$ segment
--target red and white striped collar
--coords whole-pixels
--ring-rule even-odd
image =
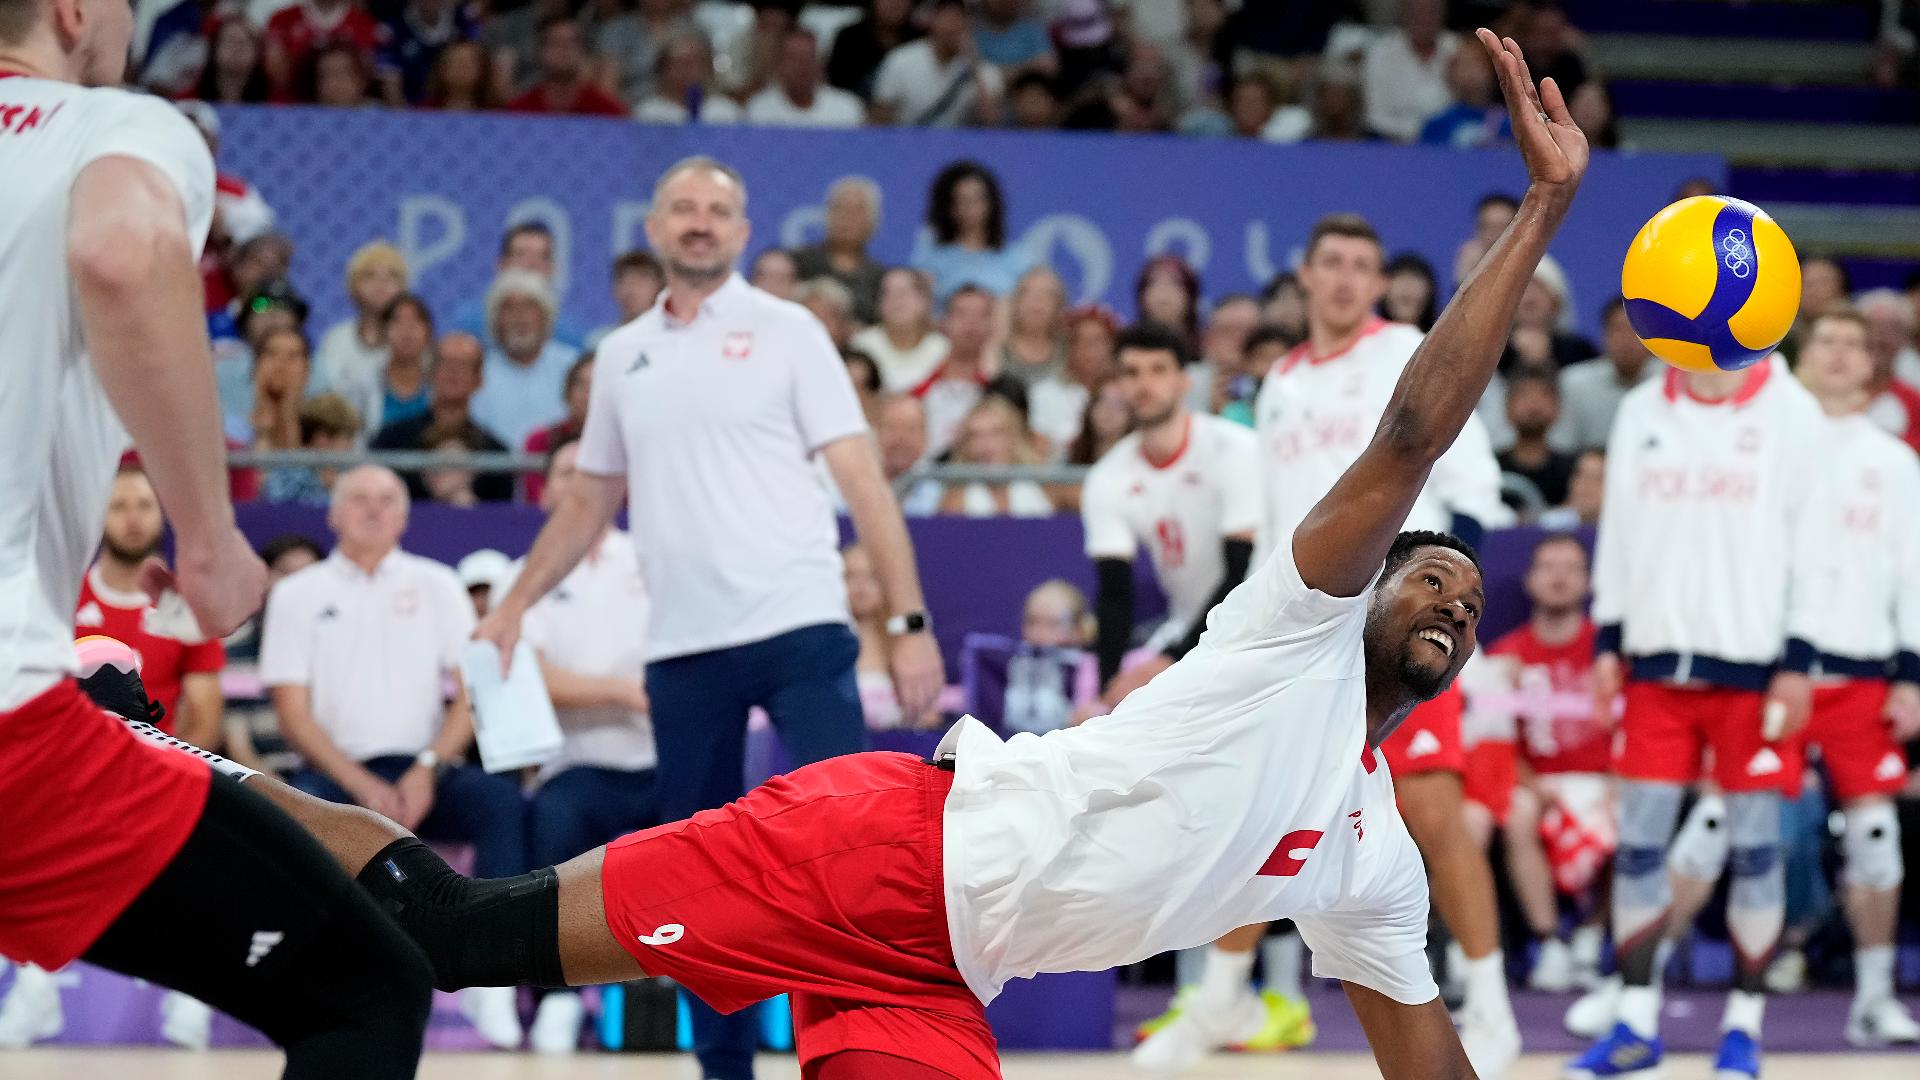
[[[1185,456],[1192,442],[1194,423],[1193,415],[1189,412],[1185,416],[1181,439],[1175,451],[1166,459],[1157,461],[1148,453],[1143,432],[1139,448],[1141,458],[1150,468],[1161,471],[1171,468]]]
[[[1761,391],[1772,376],[1773,363],[1770,358],[1755,364],[1747,370],[1746,377],[1734,393],[1725,398],[1714,400],[1703,399],[1694,394],[1684,372],[1677,368],[1670,368],[1666,374],[1663,389],[1667,402],[1676,402],[1683,396],[1694,403],[1709,407],[1728,405],[1738,408],[1750,403]]]
[[[1277,373],[1284,374],[1292,370],[1304,361],[1311,365],[1316,366],[1337,360],[1349,354],[1364,340],[1392,324],[1376,316],[1371,319],[1353,341],[1340,349],[1325,355],[1313,355],[1309,341],[1297,346],[1279,361]]]

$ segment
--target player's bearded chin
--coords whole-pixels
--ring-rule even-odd
[[[1380,595],[1370,608],[1365,636],[1365,658],[1368,669],[1392,671],[1412,702],[1423,702],[1438,696],[1451,681],[1451,665],[1436,668],[1421,659],[1415,649],[1416,633],[1395,619],[1391,599]]]
[[[138,546],[126,546],[109,536],[103,536],[102,545],[109,555],[118,562],[130,564],[143,562],[149,557],[157,553],[160,547],[160,540],[157,536],[145,544]]]

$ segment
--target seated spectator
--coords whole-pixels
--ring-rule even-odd
[[[1031,388],[1044,380],[1059,376],[1065,365],[1065,340],[1064,325],[1067,303],[1066,286],[1057,273],[1047,266],[1036,266],[1021,277],[1013,292],[1008,308],[1008,330],[1000,347],[1000,373]]]
[[[545,281],[551,291],[555,279],[556,251],[552,229],[540,221],[521,221],[509,227],[502,236],[499,255],[496,261],[496,273],[514,269],[530,271]],[[493,344],[488,291],[485,295],[467,300],[457,307],[450,329],[470,334],[489,344]],[[569,347],[578,348],[584,340],[584,328],[564,311],[558,311],[553,319],[552,336],[554,340]],[[558,297],[550,292],[557,304]]]
[[[250,419],[256,403],[256,357],[267,334],[278,330],[290,330],[300,337],[304,348],[307,305],[284,281],[273,281],[245,296],[238,304],[238,319],[229,323],[212,344],[215,377],[223,414],[223,423],[229,437],[248,444],[253,438]],[[302,380],[312,375],[309,367]],[[304,381],[299,392],[304,396]]]
[[[1078,430],[1068,447],[1065,463],[1075,465],[1091,465],[1096,462],[1132,430],[1132,415],[1124,392],[1117,378],[1105,377],[1091,392],[1078,425]],[[1074,509],[1078,508],[1076,497]]]
[[[297,413],[301,448],[319,451],[348,451],[354,449],[362,431],[361,417],[347,400],[337,393],[324,393],[302,402]],[[338,471],[336,467],[299,467],[274,468],[267,471],[262,491],[263,498],[269,503],[314,506],[326,505]]]
[[[1569,112],[1582,131],[1590,134],[1590,144],[1595,147],[1610,149],[1622,148],[1612,96],[1605,82],[1591,78],[1570,95],[1568,102]]]
[[[1363,141],[1372,137],[1365,125],[1364,100],[1360,84],[1352,78],[1327,70],[1315,81],[1311,103],[1312,125],[1311,139],[1327,141]]]
[[[904,716],[894,688],[890,665],[892,639],[885,628],[889,616],[883,588],[866,551],[859,544],[851,544],[841,551],[849,614],[860,645],[854,668],[856,681],[867,728],[874,730],[891,730],[904,727],[926,729],[938,726],[941,716],[937,706],[930,707],[925,715],[909,719]]]
[[[1112,313],[1099,306],[1084,306],[1068,314],[1065,321],[1065,358],[1062,371],[1033,385],[1030,397],[1031,427],[1048,445],[1051,458],[1059,460],[1082,431],[1082,419],[1097,387],[1115,375],[1114,348],[1120,326]]]
[[[313,391],[339,393],[363,416],[380,423],[379,399],[388,350],[384,329],[386,313],[409,286],[409,270],[400,250],[382,239],[361,246],[347,262],[346,290],[354,309],[354,317],[337,322],[320,336],[314,359]]]
[[[329,45],[343,44],[353,49],[369,66],[384,41],[384,28],[355,0],[308,0],[279,9],[266,21],[263,63],[275,101],[298,101],[302,73],[308,70],[313,55]]]
[[[867,418],[870,427],[874,422],[875,410],[885,391],[876,362],[868,355],[857,350],[843,350],[842,358],[860,404],[862,412]]]
[[[798,270],[793,256],[783,248],[771,247],[764,250],[754,258],[749,267],[748,280],[750,284],[782,300],[792,300],[794,291],[798,283]]]
[[[836,348],[844,351],[849,347],[852,334],[856,328],[852,313],[853,299],[846,287],[833,278],[824,277],[803,281],[794,287],[790,298],[810,310],[822,324]]]
[[[812,32],[802,27],[793,27],[783,36],[774,81],[748,101],[745,110],[746,122],[759,125],[834,128],[861,127],[865,120],[865,105],[856,95],[824,83],[817,41]]]
[[[1879,290],[1864,295],[1861,313],[1866,350],[1873,366],[1873,377],[1868,389],[1872,395],[1866,411],[1867,416],[1886,431],[1920,452],[1920,391],[1898,377],[1897,366],[1903,342],[1911,340],[1914,322],[1903,298],[1889,290]],[[1829,311],[1846,311],[1843,306]]]
[[[1253,410],[1257,394],[1261,384],[1276,364],[1303,340],[1287,330],[1270,323],[1264,323],[1255,327],[1247,337],[1241,374],[1216,395],[1218,415],[1251,428],[1256,426]]]
[[[525,440],[523,451],[529,454],[550,454],[556,449],[579,438],[584,428],[592,383],[594,352],[588,351],[579,355],[567,372],[564,385],[563,398],[566,415],[557,423],[533,432]],[[525,479],[527,501],[544,506],[544,476],[529,475]]]
[[[941,305],[962,285],[977,286],[996,298],[1008,295],[1021,276],[1038,261],[1020,245],[1007,245],[1005,204],[998,181],[984,166],[972,161],[961,161],[948,165],[934,178],[925,219],[932,234],[933,245],[915,250],[910,263],[931,276],[935,301]]]
[[[1007,697],[1002,709],[1002,721],[1007,728],[1042,733],[1083,722],[1095,713],[1100,691],[1098,661],[1091,648],[1095,637],[1095,621],[1083,591],[1064,579],[1051,579],[1034,588],[1024,600],[1022,616],[1021,647],[1008,664]]]
[[[1365,51],[1361,75],[1367,129],[1401,144],[1415,141],[1427,119],[1447,108],[1450,100],[1447,77],[1450,62],[1461,44],[1457,36],[1445,29],[1445,0],[1400,0],[1400,26],[1375,38]]]
[[[611,331],[632,321],[652,308],[665,286],[664,270],[658,260],[651,253],[637,249],[623,254],[614,260],[611,271],[612,293],[619,315],[616,323],[598,328],[586,335],[586,348],[593,349]]]
[[[950,342],[934,327],[931,279],[921,271],[897,266],[883,272],[878,289],[878,324],[854,334],[849,346],[873,357],[879,366],[885,387],[894,391],[907,391],[917,386],[940,366],[950,349]]]
[[[723,51],[716,61],[716,73],[719,89],[734,100],[744,102],[750,100],[775,81],[783,42],[790,31],[796,28],[799,5],[790,0],[747,0],[752,20],[742,31],[719,43]]]
[[[1553,373],[1598,354],[1591,343],[1570,329],[1572,324],[1567,281],[1557,262],[1548,256],[1542,259],[1516,310],[1515,323],[1509,342],[1509,358],[1503,362],[1503,368],[1516,363],[1523,366],[1544,367]]]
[[[926,37],[894,47],[882,62],[874,80],[870,118],[876,124],[915,127],[950,127],[990,123],[999,115],[1004,79],[998,68],[980,57],[973,42],[966,0],[934,0],[929,6]]]
[[[135,63],[128,68],[130,77],[137,71],[137,84],[162,97],[175,98],[186,97],[207,63],[211,34],[221,23],[215,4],[209,0],[179,0],[164,7],[149,27],[143,57],[135,57]]]
[[[942,325],[949,347],[941,366],[910,391],[927,405],[929,446],[934,457],[942,456],[951,448],[963,421],[981,400],[984,387],[998,374],[993,369],[997,359],[989,351],[993,329],[994,298],[974,285],[961,286],[948,303]]]
[[[1028,72],[1015,78],[1009,87],[1007,95],[1007,115],[1010,126],[1021,130],[1038,131],[1053,131],[1062,125],[1063,105],[1051,78],[1036,72]]]
[[[426,100],[429,80],[445,50],[456,43],[474,41],[478,35],[478,9],[460,0],[407,0],[398,12],[387,20],[385,40],[376,62],[390,105],[419,104]]]
[[[860,20],[841,29],[834,39],[826,70],[829,83],[866,99],[871,99],[874,78],[887,54],[898,47],[918,38],[922,32],[913,18],[913,0],[868,0],[865,14]]]
[[[1070,97],[1077,93],[1093,78],[1118,66],[1116,53],[1122,39],[1108,0],[1055,0],[1051,5],[1051,34],[1059,60],[1059,73],[1056,85],[1063,96]]]
[[[711,56],[706,49],[706,38],[684,4],[669,0],[641,0],[635,5],[608,5],[616,14],[596,21],[591,35],[598,82],[617,91],[628,101],[642,102],[656,91],[665,56],[673,45],[691,37],[699,40],[710,76]]]
[[[1294,346],[1306,340],[1307,335],[1305,293],[1295,274],[1289,270],[1275,276],[1264,288],[1261,295],[1261,320],[1263,325],[1271,326],[1290,336]]]
[[[483,384],[484,350],[479,341],[471,335],[456,331],[440,338],[436,360],[429,372],[429,409],[425,414],[386,424],[369,443],[371,450],[429,450],[425,436],[436,423],[458,422],[469,429],[468,445],[475,450],[505,451],[508,447],[473,419],[468,406]],[[488,473],[477,477],[474,488],[481,501],[502,502],[513,499],[514,477],[509,473]],[[414,499],[428,498],[424,482],[416,472],[404,477]]]
[[[1227,119],[1230,125],[1229,133],[1237,137],[1286,144],[1302,141],[1312,133],[1313,117],[1308,109],[1298,104],[1280,105],[1271,83],[1263,75],[1244,74],[1234,80],[1227,94]],[[1193,133],[1205,133],[1195,128]]]
[[[1856,299],[1856,306],[1866,323],[1868,349],[1877,367],[1891,372],[1895,378],[1910,386],[1920,388],[1920,311],[1901,293],[1890,288],[1867,290]]]
[[[253,355],[253,403],[245,439],[257,450],[290,450],[302,447],[299,412],[310,377],[311,365],[309,348],[305,337],[298,329],[279,327],[262,332]]]
[[[1233,61],[1233,43],[1222,33],[1229,18],[1224,0],[1187,0],[1184,23],[1177,35],[1160,39],[1171,74],[1175,102],[1183,118],[1219,111]]]
[[[1836,260],[1826,257],[1805,258],[1801,264],[1801,288],[1799,313],[1782,351],[1791,356],[1797,355],[1798,347],[1811,330],[1812,323],[1824,312],[1846,304],[1852,291],[1851,276]]]
[[[880,281],[887,267],[869,254],[868,247],[880,223],[880,190],[872,180],[862,176],[846,176],[834,181],[828,190],[825,208],[825,226],[823,242],[792,251],[798,275],[804,279],[831,277],[851,292],[854,318],[865,325],[877,322]]]
[[[1038,462],[1031,449],[1031,437],[1019,409],[997,394],[981,398],[959,426],[954,451],[954,463],[991,466],[1031,465]],[[972,482],[947,486],[940,503],[940,513],[976,517],[1039,517],[1052,515],[1056,509],[1043,487],[1031,480],[1018,480],[999,483]]]
[[[1105,122],[1096,125],[1102,129],[1123,132],[1172,132],[1177,112],[1171,72],[1159,47],[1147,41],[1135,41],[1128,50],[1126,63],[1118,78],[1109,80],[1108,92],[1093,111],[1104,114]],[[1067,127],[1081,127],[1070,116]]]
[[[1603,449],[1589,449],[1578,453],[1569,483],[1566,502],[1542,514],[1536,524],[1550,531],[1566,531],[1597,526],[1604,498],[1606,477],[1606,455]]]
[[[499,108],[502,100],[498,93],[491,60],[483,44],[471,41],[452,42],[440,50],[425,85],[421,105],[428,108],[450,111],[484,111]]]
[[[1258,302],[1250,295],[1234,294],[1221,299],[1214,307],[1201,336],[1199,360],[1186,368],[1192,388],[1186,400],[1189,410],[1207,413],[1218,413],[1221,406],[1235,395],[1234,383],[1245,374],[1246,344],[1249,336],[1258,325],[1260,314]]]
[[[495,345],[487,351],[485,381],[472,403],[473,416],[480,424],[512,445],[521,445],[536,429],[563,419],[566,376],[579,354],[579,350],[552,339],[552,331],[556,308],[547,280],[524,269],[500,272],[488,294],[488,325]]]
[[[388,423],[415,418],[428,412],[430,405],[428,378],[433,362],[432,349],[436,334],[431,313],[422,299],[414,294],[403,294],[388,305],[383,316],[382,331],[387,347],[378,389],[365,431],[370,435]]]
[[[1518,201],[1510,195],[1498,192],[1484,195],[1476,205],[1473,232],[1457,249],[1453,267],[1453,285],[1456,290],[1511,222],[1518,209]]]
[[[205,60],[189,96],[214,104],[252,104],[267,101],[271,94],[271,85],[266,72],[261,35],[246,18],[229,17],[220,20],[215,24]]]
[[[1608,302],[1602,316],[1604,354],[1566,367],[1559,374],[1561,421],[1549,434],[1549,441],[1559,450],[1604,449],[1611,432],[1614,416],[1626,393],[1643,382],[1659,376],[1665,367],[1654,359],[1633,330],[1620,296]]]
[[[1528,5],[1512,5],[1525,18],[1518,37],[1528,59],[1528,67],[1536,81],[1553,78],[1568,101],[1572,100],[1589,76],[1587,64],[1581,54],[1582,38],[1569,21],[1563,6],[1556,0],[1534,0]]]
[[[267,568],[267,586],[270,596],[272,587],[291,574],[323,559],[326,554],[314,539],[295,533],[284,533],[273,538],[259,548],[257,553]],[[259,638],[264,618],[264,610],[249,619],[222,641],[228,660],[235,666],[253,672],[259,653]],[[233,726],[228,724],[226,732],[228,748],[222,752],[238,761],[244,759],[258,761],[257,751],[234,756]],[[249,734],[244,746],[251,752],[252,740]],[[247,766],[258,768],[254,763]]]
[[[362,466],[343,475],[336,485],[328,520],[339,540],[331,556],[280,581],[268,601],[260,667],[284,736],[305,761],[288,782],[318,798],[364,806],[431,840],[472,844],[477,877],[511,876],[527,870],[526,807],[515,779],[463,761],[474,732],[463,693],[449,703],[444,690],[476,625],[472,607],[452,569],[398,549],[408,514],[406,490],[397,476],[380,466]],[[472,995],[482,1014],[507,1012],[506,1026],[518,1031],[513,989],[501,988]]]
[[[623,117],[629,113],[625,104],[591,80],[584,29],[572,16],[556,15],[543,20],[538,31],[538,80],[532,88],[507,103],[506,108],[512,112]]]
[[[1198,347],[1198,310],[1201,287],[1200,279],[1185,259],[1173,254],[1162,254],[1149,259],[1142,267],[1135,284],[1136,312],[1140,320],[1157,323],[1183,336],[1190,347]]]
[[[643,123],[680,125],[689,123],[732,124],[741,121],[742,111],[736,103],[714,88],[715,77],[712,50],[707,38],[695,28],[678,34],[659,52],[653,90],[632,109],[632,118]]]
[[[1423,332],[1430,331],[1437,317],[1438,301],[1436,276],[1432,267],[1423,257],[1411,252],[1404,252],[1394,257],[1384,269],[1389,282],[1380,302],[1380,314],[1385,319],[1414,326]]]
[[[1058,73],[1059,65],[1045,24],[1032,14],[1033,0],[980,0],[972,27],[972,40],[980,58],[998,67],[1004,74],[1016,77],[1030,72],[1051,76]]]
[[[342,108],[360,108],[375,104],[372,64],[370,60],[353,45],[335,42],[313,50],[304,66],[299,100],[323,106]]]
[[[448,463],[425,469],[420,476],[428,500],[439,504],[467,508],[477,505],[479,498],[475,490],[477,477],[473,470]],[[436,420],[421,436],[425,450],[453,457],[461,457],[481,449],[476,429],[460,420]]]
[[[1419,140],[1422,144],[1474,149],[1512,140],[1511,121],[1498,95],[1491,63],[1483,49],[1469,47],[1455,49],[1446,67],[1447,89],[1453,103],[1429,117],[1420,129]]]
[[[1565,502],[1574,467],[1574,457],[1551,448],[1546,436],[1559,417],[1559,394],[1557,381],[1552,374],[1533,368],[1521,368],[1508,378],[1505,413],[1507,422],[1513,433],[1513,442],[1495,455],[1501,469],[1529,480],[1543,497],[1548,508]]]
[[[484,619],[490,610],[496,584],[512,572],[514,564],[503,552],[489,548],[483,548],[471,552],[461,558],[455,568],[456,574],[465,588],[474,609],[476,619]]]
[[[920,465],[927,457],[927,428],[925,407],[920,399],[908,394],[886,393],[874,405],[873,425],[885,477],[898,493],[901,478]],[[937,481],[926,479],[917,483],[899,496],[902,513],[908,517],[930,516],[938,511],[941,487]]]

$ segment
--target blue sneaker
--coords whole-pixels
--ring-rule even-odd
[[[1582,1055],[1563,1069],[1562,1076],[1567,1080],[1594,1080],[1612,1077],[1631,1077],[1637,1080],[1650,1080],[1661,1075],[1662,1043],[1660,1038],[1644,1039],[1636,1034],[1624,1023],[1616,1023],[1612,1031],[1594,1044]]]
[[[1729,1030],[1722,1036],[1715,1062],[1713,1076],[1717,1080],[1757,1080],[1760,1073],[1760,1047],[1752,1036],[1741,1030]]]

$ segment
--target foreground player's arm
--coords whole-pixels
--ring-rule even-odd
[[[1405,1005],[1357,983],[1344,982],[1345,991],[1369,1041],[1383,1080],[1466,1080],[1475,1076],[1445,1005],[1439,997],[1417,1006]]]
[[[188,211],[174,180],[146,159],[114,154],[96,159],[80,171],[71,189],[66,258],[75,288],[82,329],[97,377],[137,449],[178,537],[174,574],[201,627],[212,636],[224,635],[257,610],[265,587],[265,568],[235,528],[226,473],[226,455],[203,309],[204,305]]]
[[[1434,465],[1469,421],[1495,370],[1520,298],[1570,206],[1588,158],[1587,142],[1573,121],[1558,86],[1549,78],[1536,91],[1518,45],[1482,31],[1479,38],[1497,65],[1517,144],[1527,165],[1530,185],[1514,220],[1470,276],[1407,364],[1368,447],[1304,520],[1291,541],[1302,580],[1312,588],[1340,597],[1356,596],[1370,584]]]

